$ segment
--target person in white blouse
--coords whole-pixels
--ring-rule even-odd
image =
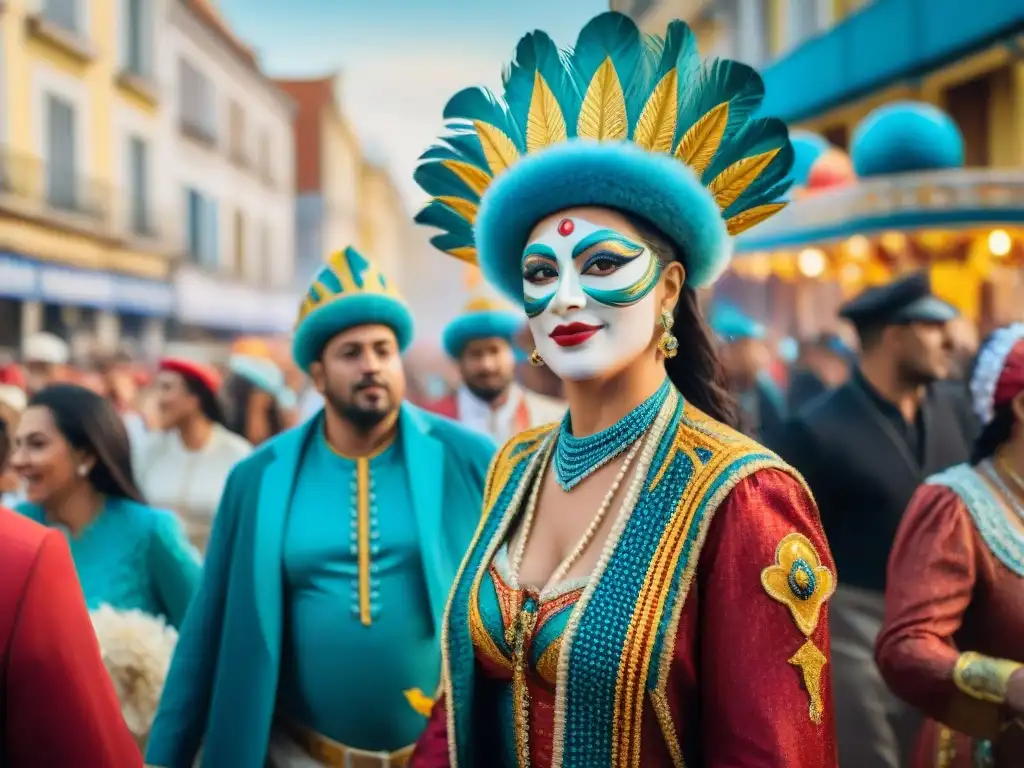
[[[522,317],[485,298],[478,298],[470,302],[462,313],[446,326],[442,340],[445,351],[458,364],[463,383],[456,392],[427,406],[429,410],[456,420],[463,425],[488,435],[500,445],[515,435],[527,429],[561,420],[566,410],[564,403],[524,388],[515,381],[515,352],[513,340],[523,324]]]
[[[136,476],[141,490],[152,505],[172,509],[180,515],[194,544],[203,551],[229,473],[235,464],[253,451],[251,444],[225,427],[218,395],[220,380],[214,371],[190,361],[170,358],[161,361],[156,382],[157,404],[162,430],[148,435],[133,447]]]

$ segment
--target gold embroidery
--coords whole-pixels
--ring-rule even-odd
[[[794,532],[784,537],[776,549],[776,563],[762,571],[761,582],[768,595],[784,605],[789,609],[798,628],[808,638],[817,627],[821,607],[833,594],[835,587],[835,579],[831,571],[820,563],[820,559],[811,541],[802,534]]]
[[[822,672],[827,663],[827,658],[809,638],[794,655],[787,661],[800,669],[810,699],[809,714],[811,721],[816,724],[821,724],[824,712],[823,700],[821,690],[821,680]]]
[[[434,699],[428,697],[418,688],[414,688],[403,691],[404,696],[412,708],[419,714],[425,717],[429,717],[434,705]]]
[[[939,730],[936,754],[935,768],[952,768],[956,755],[956,742],[954,732],[947,728],[943,727]]]
[[[371,626],[370,585],[370,513],[369,490],[370,476],[369,461],[365,458],[357,458],[356,463],[357,491],[357,527],[358,549],[358,586],[360,621],[365,626]]]
[[[973,698],[996,704],[1004,704],[1010,677],[1024,665],[1012,661],[989,657],[975,652],[967,651],[959,656],[953,670],[954,683],[962,692]]]

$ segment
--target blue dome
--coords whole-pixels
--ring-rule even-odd
[[[930,104],[911,102],[897,102],[878,109],[868,115],[856,128],[851,143],[851,157],[856,173],[860,178],[915,171],[938,170],[962,167],[964,162],[963,138],[955,122],[945,113]]]
[[[814,162],[831,147],[828,141],[820,135],[805,130],[791,130],[789,136],[794,152],[794,161],[790,173],[790,177],[796,185],[801,186],[805,185],[811,168]]]

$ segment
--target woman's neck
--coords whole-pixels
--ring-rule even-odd
[[[79,484],[65,495],[44,506],[44,511],[48,520],[61,524],[67,527],[73,536],[78,534],[94,520],[101,512],[105,503],[105,498],[94,490],[90,484],[84,482]]]
[[[185,421],[179,428],[179,434],[183,444],[190,451],[198,451],[205,447],[211,438],[213,430],[213,423],[203,416],[197,415]]]
[[[1024,480],[1024,439],[1016,435],[1001,446],[994,462],[998,471],[1008,476],[1011,481],[1011,486],[1017,493],[1018,497],[1024,498],[1024,489],[1019,481]]]
[[[584,437],[595,434],[614,425],[634,409],[655,394],[666,378],[665,368],[661,361],[653,356],[645,355],[642,363],[638,362],[611,377],[581,381],[564,381],[564,388],[574,437]]]

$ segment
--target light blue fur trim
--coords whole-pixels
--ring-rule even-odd
[[[479,265],[485,277],[507,297],[521,304],[523,300],[521,256],[532,228],[544,218],[567,208],[586,206],[612,208],[646,219],[679,247],[687,271],[686,284],[694,289],[712,284],[728,266],[731,253],[731,240],[717,203],[688,166],[669,155],[649,152],[631,143],[574,139],[524,157],[497,177],[483,197],[474,229]]]
[[[506,311],[498,310],[487,310],[466,313],[456,318],[445,327],[442,337],[442,344],[447,354],[454,359],[461,357],[465,347],[470,341],[487,338],[501,338],[511,343],[525,322],[525,317]]]
[[[355,294],[337,298],[317,308],[303,319],[296,329],[293,340],[293,356],[296,363],[301,369],[308,372],[310,364],[318,359],[324,347],[333,337],[350,328],[361,325],[382,324],[394,330],[400,351],[404,352],[413,339],[414,323],[408,307],[399,299],[379,294]]]

